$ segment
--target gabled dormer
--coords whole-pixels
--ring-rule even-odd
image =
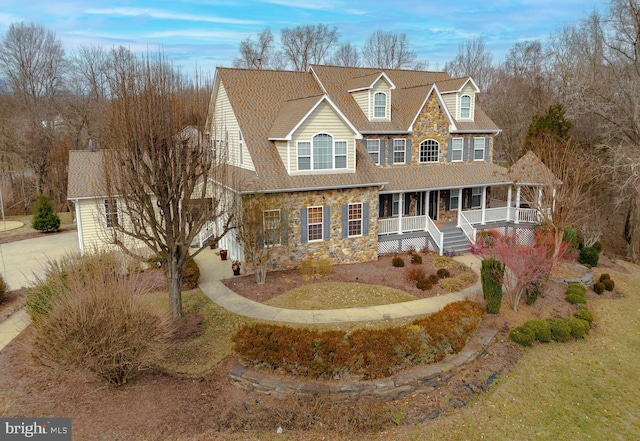
[[[476,96],[480,91],[478,87],[471,77],[467,77],[438,82],[437,84],[448,111],[456,121],[475,121],[475,110]]]
[[[384,71],[351,79],[348,85],[348,91],[356,102],[369,121],[374,122],[386,122],[391,121],[391,112],[392,92],[396,87]]]

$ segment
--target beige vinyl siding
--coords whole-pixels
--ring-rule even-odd
[[[352,96],[361,109],[364,114],[369,118],[369,93],[368,89],[363,91],[360,91],[352,93]]]
[[[297,143],[300,141],[312,141],[312,137],[320,133],[326,133],[332,136],[334,141],[347,141],[347,169],[305,170],[299,172],[304,174],[315,173],[334,173],[355,172],[355,139],[354,134],[327,102],[322,102],[294,133],[290,144],[291,158],[291,174],[298,172],[297,167]]]
[[[275,145],[283,163],[286,169],[289,170],[293,168],[297,158],[293,156],[289,159],[288,147],[289,143],[286,141],[274,141]]]
[[[457,95],[452,93],[449,94],[444,94],[443,93],[442,98],[446,107],[450,114],[451,115],[455,118],[457,118],[458,113],[456,109],[457,103]]]
[[[242,154],[243,164],[240,166],[239,137],[239,125],[229,101],[224,85],[221,82],[219,88],[214,107],[215,109],[213,125],[210,129],[212,139],[225,140],[228,134],[229,149],[228,153],[229,157],[227,158],[230,163],[236,166],[253,171],[255,171],[255,167],[246,145],[246,140],[243,140],[243,150]]]
[[[471,98],[470,117],[473,121],[474,117],[475,101],[475,91],[470,82],[467,82],[467,83],[463,89],[459,96],[465,95],[469,95]]]
[[[387,121],[390,120],[391,104],[391,97],[392,99],[391,90],[389,85],[384,79],[380,79],[374,86],[371,90],[369,95],[370,99],[370,112],[369,119],[383,120]],[[374,97],[376,92],[384,92],[386,95],[386,118],[374,118]]]

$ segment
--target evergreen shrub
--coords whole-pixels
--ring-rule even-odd
[[[544,320],[549,323],[550,327],[551,335],[552,340],[560,342],[564,342],[568,341],[571,337],[571,328],[569,324],[566,320],[559,318],[548,318]]]
[[[551,342],[551,332],[549,323],[543,320],[530,320],[525,322],[523,326],[530,329],[534,332],[536,340],[542,342]]]
[[[392,259],[392,266],[395,267],[403,267],[405,266],[405,262],[404,261],[401,257],[397,256]]]
[[[36,198],[33,210],[32,227],[34,229],[43,232],[53,232],[58,231],[60,224],[60,218],[55,212],[53,204],[48,196],[44,194],[39,194]]]
[[[604,287],[607,291],[611,291],[615,288],[615,284],[613,280],[611,279],[606,279],[602,282],[604,286]]]
[[[524,346],[531,346],[535,339],[535,334],[534,330],[528,327],[520,326],[515,328],[510,331],[509,336],[510,340],[515,343]]]
[[[590,267],[596,267],[598,263],[599,259],[599,253],[595,248],[591,247],[585,247],[580,250],[578,258],[579,263],[586,265],[590,265]]]
[[[594,292],[599,295],[603,294],[605,290],[605,286],[604,283],[600,282],[595,282],[593,288]]]

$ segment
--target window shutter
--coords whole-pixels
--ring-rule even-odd
[[[448,211],[450,210],[450,190],[444,190],[443,193],[444,193],[445,203],[445,210]]]
[[[344,239],[348,237],[348,204],[345,204],[341,206],[342,212],[342,216],[341,220],[342,226],[341,225],[342,231],[342,239]]]
[[[463,138],[463,147],[462,160],[464,161],[468,161],[469,159],[469,138],[465,138],[467,137]]]
[[[324,240],[329,240],[330,238],[330,227],[331,223],[330,214],[330,207],[328,206],[324,206],[323,209],[323,234]]]
[[[301,242],[303,243],[307,243],[308,241],[308,213],[306,208],[302,208],[300,211],[300,215],[301,237]]]
[[[386,163],[386,158],[385,141],[384,139],[380,139],[379,150],[379,164],[381,165],[385,165]]]
[[[387,163],[391,165],[392,164],[394,164],[394,157],[393,144],[393,140],[389,138],[384,141],[387,143],[388,157]]]
[[[369,204],[370,203],[367,202],[363,203],[362,223],[363,222],[362,228],[362,232],[363,236],[365,236],[369,234]]]
[[[288,218],[288,210],[282,210],[281,215],[281,224],[282,222],[281,229],[281,244],[284,245],[288,245],[288,233],[289,229]]]
[[[448,162],[452,162],[452,140],[451,136],[448,140],[447,159]]]
[[[486,136],[485,141],[484,156],[484,160],[485,162],[489,162],[490,143],[490,138]]]
[[[406,154],[406,163],[409,164],[411,163],[411,139],[409,138],[404,142],[406,142],[406,146],[405,147],[406,151],[405,156]]]

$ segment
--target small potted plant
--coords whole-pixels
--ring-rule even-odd
[[[241,263],[240,261],[236,260],[235,259],[232,263],[232,269],[234,276],[240,275]]]

